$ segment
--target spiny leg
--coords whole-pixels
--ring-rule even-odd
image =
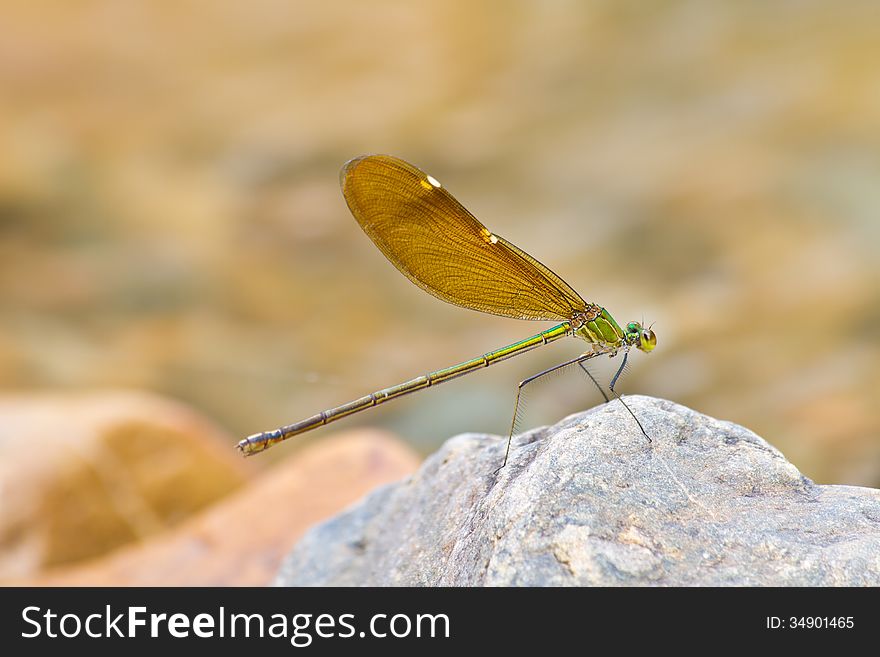
[[[583,360],[579,360],[578,363],[581,368],[600,392],[602,395],[607,404],[610,400],[604,389],[585,365]]]
[[[580,363],[584,356],[581,356],[559,364],[526,379],[519,383],[512,424],[509,436],[517,432],[521,419],[520,414],[522,411],[527,397],[525,388],[529,384],[541,379],[545,379],[552,375],[559,374],[569,367]]]
[[[628,355],[628,351],[625,352],[620,366],[611,381],[609,389],[614,395],[623,405],[634,419],[643,434],[649,442],[653,442],[636,416],[626,403],[624,401],[621,395],[615,390],[615,386],[619,378],[624,371],[627,363]]]
[[[524,387],[538,379],[576,363],[581,364],[585,361],[600,354],[600,352],[593,352],[584,354],[538,373],[521,381],[518,385],[513,417],[507,443],[504,460],[501,466],[492,473],[496,475],[505,467],[508,460],[513,434],[515,430],[522,393]],[[595,379],[588,373],[588,374],[595,384]]]
[[[627,364],[629,351],[625,351],[622,359],[621,364],[617,370],[610,383],[609,388],[612,392],[615,392],[614,388],[619,378],[625,370]]]

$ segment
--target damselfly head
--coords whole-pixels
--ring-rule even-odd
[[[626,332],[626,343],[632,345],[647,353],[653,350],[656,345],[656,334],[649,328],[644,328],[639,322],[632,322],[627,325]]]

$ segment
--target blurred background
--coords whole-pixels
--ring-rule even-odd
[[[620,390],[667,398],[758,432],[816,482],[880,486],[880,346],[880,38],[878,5],[871,2],[446,2],[440,3],[235,1],[158,3],[95,1],[71,3],[5,2],[0,27],[0,381],[7,394],[136,389],[176,400],[206,416],[232,439],[288,423],[375,390],[481,354],[550,326],[483,315],[441,303],[413,286],[386,261],[351,218],[338,189],[338,170],[352,156],[374,152],[398,154],[436,177],[482,222],[550,266],[587,299],[604,305],[619,322],[653,321],[659,347],[649,356],[636,352]],[[564,340],[473,376],[395,402],[309,435],[299,445],[360,425],[385,426],[424,455],[459,431],[506,433],[518,380],[579,353],[579,343]],[[573,373],[530,390],[523,428],[547,423],[602,401],[583,378]],[[261,465],[297,452],[294,442],[266,454]]]

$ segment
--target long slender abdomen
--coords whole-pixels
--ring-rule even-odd
[[[518,342],[456,365],[429,373],[402,383],[375,392],[342,405],[329,409],[293,424],[269,431],[251,435],[239,442],[237,448],[246,456],[257,454],[284,440],[401,396],[448,381],[559,339],[572,333],[568,321],[552,328]]]

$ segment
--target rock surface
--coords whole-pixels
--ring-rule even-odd
[[[286,559],[275,582],[279,585],[798,585],[880,585],[880,490],[812,483],[774,448],[746,428],[709,417],[668,401],[635,396],[626,400],[654,440],[649,444],[621,404],[612,402],[515,438],[509,465],[494,476],[503,454],[504,441],[492,436],[466,434],[451,439],[410,478],[381,488],[344,513],[312,529]]]

